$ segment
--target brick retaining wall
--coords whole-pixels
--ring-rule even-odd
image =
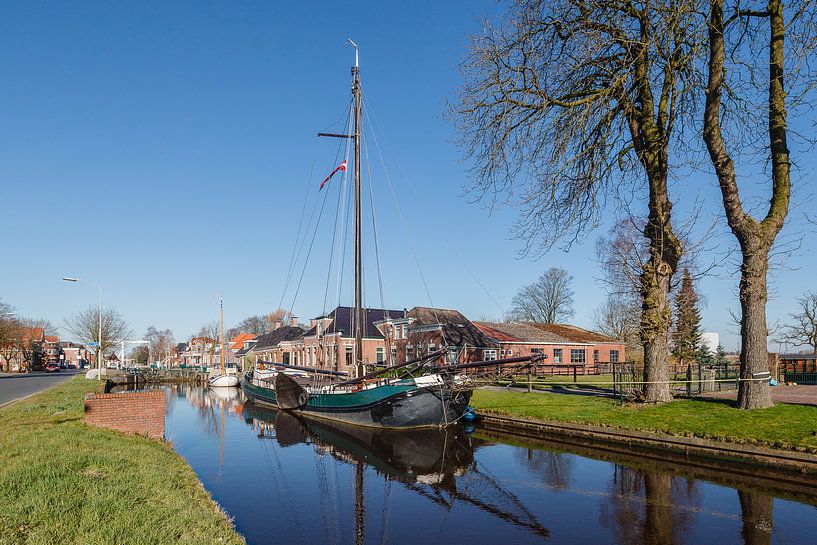
[[[131,392],[100,394],[86,393],[85,398],[85,421],[88,425],[117,430],[125,433],[142,435],[155,439],[162,439],[164,435],[165,413],[165,393],[159,389],[142,392]]]

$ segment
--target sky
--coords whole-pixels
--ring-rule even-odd
[[[423,304],[458,309],[473,319],[499,317],[510,308],[514,293],[553,265],[567,269],[574,278],[576,325],[593,327],[593,310],[605,299],[594,244],[616,218],[615,204],[605,211],[600,228],[566,250],[559,246],[540,258],[519,257],[523,244],[510,236],[518,210],[508,206],[490,209],[466,194],[471,181],[445,110],[455,95],[469,35],[479,32],[483,17],[495,17],[502,7],[490,0],[458,2],[261,2],[5,3],[0,9],[0,238],[0,299],[16,307],[17,315],[47,319],[62,329],[66,317],[97,302],[96,287],[61,281],[62,275],[79,277],[103,286],[105,305],[117,308],[140,338],[147,326],[171,329],[181,341],[218,316],[218,296],[223,297],[227,328],[245,317],[285,306],[305,320],[353,299],[347,254],[340,293],[337,261],[330,267],[332,237],[343,238],[334,222],[345,181],[341,172],[320,192],[319,183],[343,158],[342,141],[316,138],[317,131],[341,132],[348,114],[353,49],[344,43],[349,36],[359,45],[367,129],[366,138],[374,200],[384,297],[380,297],[371,221],[365,235],[366,303],[400,309]],[[728,309],[738,310],[736,260],[726,256],[736,246],[724,223],[715,178],[701,171],[672,182],[680,221],[698,204],[716,235],[705,258],[720,265],[697,286],[704,297],[703,329],[718,332],[726,349],[738,347]],[[785,322],[803,292],[813,287],[815,228],[801,219],[811,203],[815,159],[797,154],[792,220],[783,233],[785,264],[773,274],[768,322]],[[288,276],[298,234],[313,244],[305,267],[301,258]],[[763,177],[750,178],[747,196],[763,203]],[[309,220],[326,199],[318,224]]]

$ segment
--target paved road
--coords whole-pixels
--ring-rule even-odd
[[[20,374],[13,373],[11,374],[0,373],[0,407],[12,401],[20,398],[46,389],[54,385],[66,380],[77,373],[77,371],[61,371],[61,372],[48,374],[42,373]]]

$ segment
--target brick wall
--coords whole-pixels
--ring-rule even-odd
[[[88,425],[112,429],[126,433],[142,435],[155,439],[162,439],[164,435],[165,413],[165,393],[159,389],[142,392],[130,392],[103,394],[97,394],[89,393],[85,395],[85,421]]]

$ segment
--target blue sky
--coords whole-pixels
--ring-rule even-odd
[[[479,30],[481,18],[500,9],[491,1],[394,4],[384,2],[234,3],[6,3],[0,10],[0,185],[3,257],[0,298],[18,308],[18,315],[47,318],[59,326],[68,315],[97,301],[93,287],[61,282],[61,275],[78,276],[104,285],[106,305],[116,306],[140,336],[148,325],[172,329],[180,340],[217,315],[217,293],[223,293],[228,326],[248,315],[270,311],[279,305],[306,190],[310,206],[324,195],[316,190],[320,181],[334,166],[338,142],[315,138],[318,130],[337,129],[349,102],[350,36],[359,44],[366,105],[410,235],[402,227],[371,138],[370,147],[387,306],[397,308],[430,304],[411,254],[414,247],[435,305],[459,309],[471,317],[496,316],[509,307],[515,291],[553,265],[565,267],[574,277],[577,325],[592,326],[592,310],[602,299],[593,244],[608,224],[566,253],[557,248],[538,261],[517,258],[521,243],[508,237],[515,209],[488,210],[461,195],[469,182],[444,111],[459,81],[457,65],[464,53],[468,35]],[[774,285],[776,297],[769,304],[770,321],[785,319],[801,292],[812,287],[814,230],[800,219],[810,200],[814,160],[800,155],[791,238],[804,237]],[[304,319],[323,311],[332,223],[342,178],[329,184],[326,209],[294,309]],[[706,298],[704,328],[720,332],[728,349],[737,346],[726,308],[737,309],[735,267],[724,266],[698,286]],[[698,173],[673,183],[681,219],[697,199],[711,222],[718,222],[717,258],[734,243],[720,217],[719,193],[713,177]],[[367,244],[367,301],[379,304],[373,252]],[[465,268],[470,269],[498,303],[488,297]],[[747,189],[760,196],[761,182]],[[352,301],[348,281],[343,302]]]

